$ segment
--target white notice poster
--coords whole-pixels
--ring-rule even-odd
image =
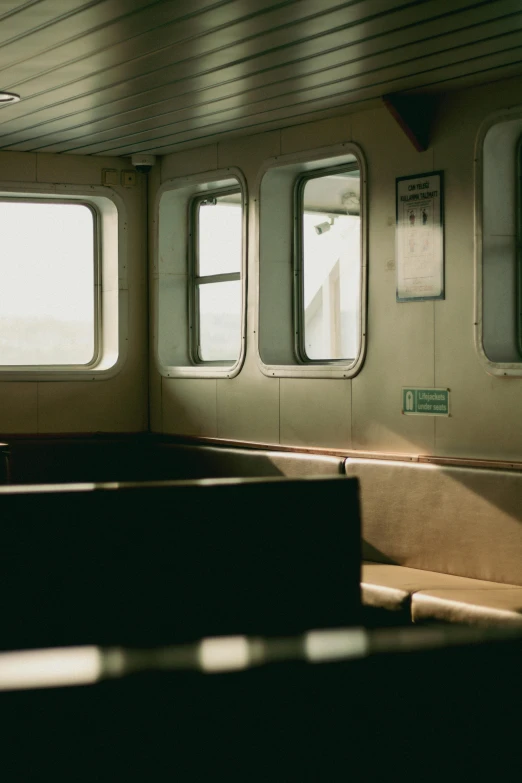
[[[397,279],[397,301],[406,301],[444,298],[444,250],[443,227],[443,173],[439,171],[410,177],[401,177],[396,179],[396,257]]]

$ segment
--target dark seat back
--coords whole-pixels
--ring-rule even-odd
[[[296,481],[281,479],[142,484],[46,487],[0,487],[0,644],[3,649],[92,643],[147,646],[188,641],[205,636],[228,634],[289,634],[316,627],[335,627],[357,622],[360,596],[360,527],[357,481],[342,477]]]

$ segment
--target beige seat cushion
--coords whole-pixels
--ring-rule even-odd
[[[492,582],[456,576],[401,566],[367,562],[363,562],[361,585],[363,604],[398,611],[410,608],[412,596],[420,591],[484,591],[490,589],[510,589],[514,586],[499,584]],[[519,591],[522,599],[522,588],[513,588]]]
[[[414,622],[439,621],[486,625],[517,625],[522,626],[522,587],[507,586],[493,582],[489,587],[472,589],[441,589],[416,592],[412,597],[412,617]]]
[[[514,471],[456,467],[404,462],[351,458],[346,460],[346,473],[359,477],[363,534],[363,559],[384,563],[393,563],[407,567],[508,584],[522,585],[522,471]]]

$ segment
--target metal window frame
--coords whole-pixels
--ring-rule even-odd
[[[55,204],[73,205],[86,207],[92,215],[93,241],[93,304],[94,313],[93,324],[93,336],[94,344],[93,355],[88,362],[80,364],[65,363],[57,364],[24,364],[16,365],[0,363],[0,374],[5,371],[25,372],[30,371],[58,372],[63,371],[72,372],[76,370],[85,372],[96,367],[101,357],[101,337],[103,332],[101,298],[102,288],[101,258],[102,222],[98,208],[87,200],[60,198],[6,196],[2,195],[0,199],[0,203]]]
[[[490,359],[484,347],[484,302],[485,288],[483,280],[484,226],[485,209],[484,204],[484,149],[488,132],[498,125],[522,120],[522,109],[517,106],[506,109],[502,109],[486,116],[480,124],[475,138],[474,155],[474,226],[475,230],[474,253],[474,288],[473,333],[475,349],[480,363],[487,373],[495,377],[518,378],[522,377],[522,360],[503,361]],[[520,187],[520,200],[518,204],[518,184],[515,182],[515,199],[516,220],[520,219],[522,228],[522,183]],[[518,140],[514,150],[515,165],[512,176],[517,177],[517,162]],[[522,289],[522,269],[520,266],[521,276],[520,281]],[[522,302],[520,319],[522,324]],[[517,288],[518,286],[518,268],[517,271]],[[519,138],[522,145],[522,134]],[[518,264],[518,256],[514,262]]]
[[[517,314],[517,322],[516,326],[518,349],[522,359],[522,134],[518,140],[516,148],[516,177],[515,200],[516,226],[516,292]]]
[[[203,202],[223,196],[239,194],[241,201],[242,219],[244,208],[244,197],[240,186],[210,191],[194,196],[189,203],[189,284],[188,288],[189,338],[189,354],[194,365],[199,365],[225,367],[237,361],[237,357],[219,360],[205,360],[201,357],[200,346],[200,317],[199,292],[202,285],[213,283],[220,283],[236,281],[241,281],[241,270],[236,273],[226,273],[211,275],[199,275],[199,210]],[[241,240],[243,246],[244,239],[243,234]]]
[[[294,279],[293,302],[294,336],[294,344],[296,359],[301,364],[324,366],[325,365],[345,365],[349,362],[354,362],[356,357],[344,357],[336,359],[329,359],[325,358],[315,359],[308,357],[305,346],[305,318],[304,295],[304,270],[303,223],[304,207],[303,203],[305,186],[310,180],[323,178],[335,174],[351,171],[359,171],[361,179],[363,175],[359,161],[349,163],[327,167],[304,173],[297,177],[294,185],[293,228],[293,255]],[[359,263],[361,263],[363,253],[362,234],[362,217],[360,213],[361,227],[361,238]]]

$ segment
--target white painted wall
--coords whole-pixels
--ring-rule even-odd
[[[124,202],[127,215],[127,287],[120,293],[122,305],[128,309],[128,349],[126,363],[114,377],[102,380],[62,381],[3,381],[0,372],[0,431],[2,435],[30,433],[135,432],[147,429],[147,352],[146,348],[147,316],[147,289],[145,231],[146,211],[144,178],[138,174],[136,187],[113,186],[114,190]],[[129,161],[117,158],[97,158],[85,156],[0,152],[0,182],[19,185],[21,190],[30,183],[82,186],[88,196],[91,186],[102,186],[102,168],[122,170],[130,168]],[[18,227],[20,231],[31,227]]]
[[[475,351],[473,336],[474,272],[474,145],[480,125],[490,113],[520,102],[521,78],[445,95],[440,106],[429,151],[418,154],[384,107],[234,140],[166,156],[149,184],[152,190],[173,177],[236,166],[245,173],[250,199],[248,266],[247,356],[241,373],[235,379],[165,379],[151,367],[151,425],[154,431],[286,444],[393,452],[522,460],[522,379],[489,376]],[[259,173],[266,158],[307,149],[311,150],[347,141],[357,142],[366,156],[369,178],[369,285],[367,358],[361,372],[352,380],[315,380],[266,378],[260,371],[256,360],[254,327],[257,304],[257,264],[256,229]],[[441,169],[445,172],[446,300],[433,302],[397,303],[395,299],[395,178]],[[401,412],[402,386],[443,386],[451,389],[451,418],[405,417]]]

